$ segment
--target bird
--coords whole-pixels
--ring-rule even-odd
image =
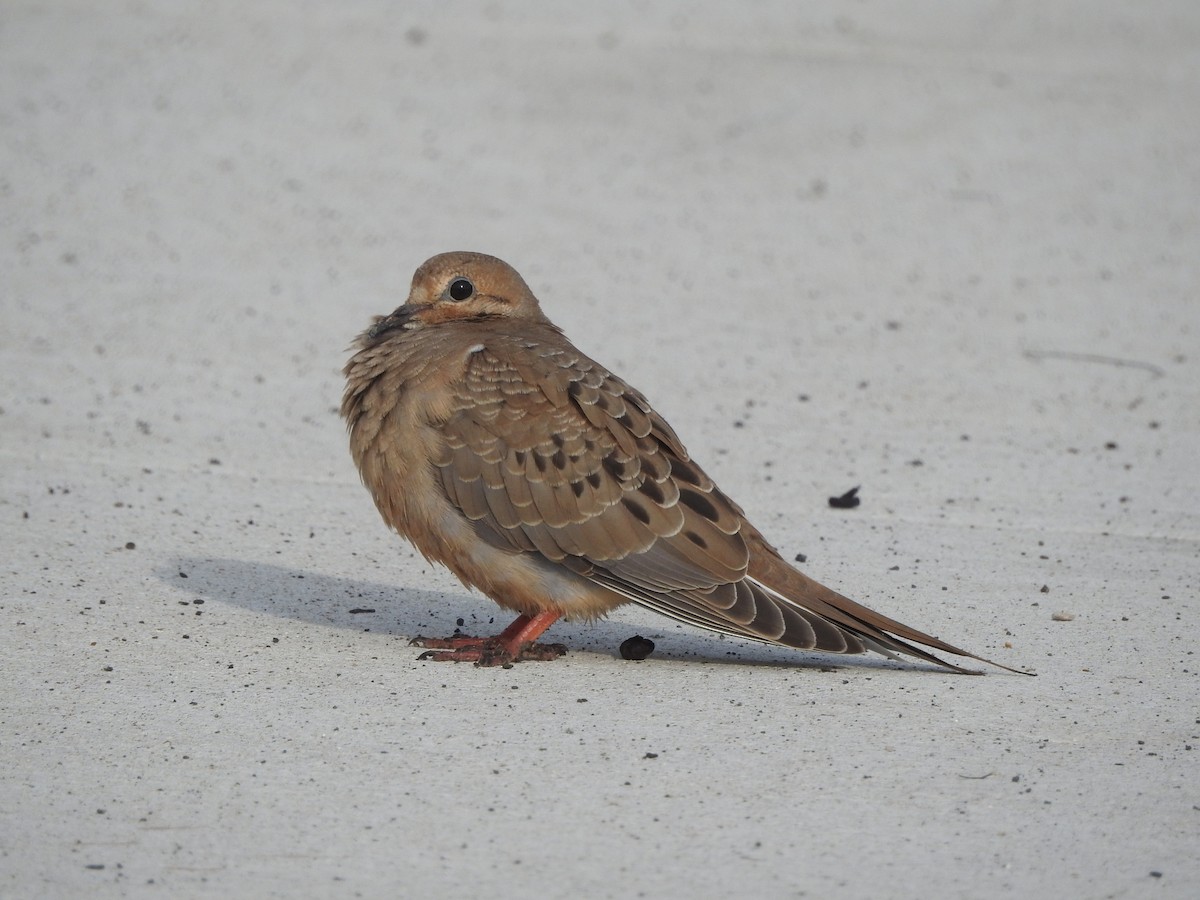
[[[832,654],[903,654],[955,673],[983,674],[934,655],[932,649],[1019,673],[861,605],[802,573],[785,559],[692,458],[675,432],[641,392],[576,348],[543,311],[531,288],[515,269],[495,256],[458,250],[433,256],[417,268],[406,301],[388,315],[377,316],[352,344],[341,408],[354,462],[384,521],[422,554],[518,617],[496,636],[415,637],[424,659],[491,666],[558,658],[565,646],[537,640],[558,619],[595,620],[630,602],[690,625],[752,641]]]

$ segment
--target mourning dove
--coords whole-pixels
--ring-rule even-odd
[[[904,653],[958,672],[969,672],[913,644],[985,662],[989,661],[867,608],[812,580],[787,563],[690,456],[675,432],[638,391],[575,348],[547,317],[523,278],[502,260],[478,253],[454,252],[434,256],[416,270],[407,302],[360,334],[344,371],[347,381],[341,412],[347,422],[352,455],[383,519],[421,552],[519,617],[496,638],[415,639],[429,650],[422,657],[491,665],[559,656],[566,648],[533,643],[559,617],[594,619],[629,601],[700,628],[771,644],[841,654]]]

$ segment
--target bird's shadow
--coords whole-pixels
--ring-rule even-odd
[[[213,557],[178,557],[167,567],[156,567],[155,576],[200,600],[239,607],[256,613],[319,625],[405,637],[449,635],[461,620],[463,631],[484,636],[500,632],[511,617],[480,596],[432,591],[327,575],[268,563]],[[601,619],[595,622],[559,622],[546,639],[566,643],[569,649],[618,657],[620,643],[640,631],[658,642],[654,658],[694,662],[783,667],[835,672],[841,666],[869,669],[919,669],[945,672],[936,667],[871,657],[836,658],[789,649],[692,631],[673,625],[643,626]]]

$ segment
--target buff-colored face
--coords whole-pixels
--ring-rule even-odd
[[[379,320],[371,330],[372,338],[396,329],[411,331],[458,320],[477,320],[493,317],[506,317],[546,322],[536,298],[520,275],[502,260],[479,253],[456,251],[432,257],[416,270],[407,302],[391,314]]]

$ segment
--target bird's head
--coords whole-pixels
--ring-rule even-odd
[[[416,270],[407,301],[390,314],[377,320],[368,333],[372,339],[394,330],[412,331],[454,321],[505,318],[548,322],[530,288],[513,268],[498,258],[474,252],[456,251],[433,256]]]

